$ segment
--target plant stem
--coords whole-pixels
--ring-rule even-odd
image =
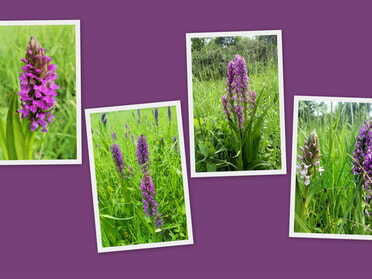
[[[31,160],[32,158],[33,160],[33,147],[35,135],[35,132],[34,132],[29,129],[26,130],[25,140],[27,148],[27,159]]]
[[[133,207],[133,202],[127,190],[127,186],[125,182],[126,178],[122,177],[120,177],[120,181],[119,185],[121,190],[122,190],[125,203],[126,204],[125,209],[125,214],[128,218],[132,216],[133,216],[133,210],[130,209],[130,205],[131,206]]]
[[[239,149],[238,162],[237,166],[238,164],[238,170],[244,170],[243,157],[243,150],[242,139],[242,135],[240,130],[235,130],[237,131],[237,135],[239,144]]]

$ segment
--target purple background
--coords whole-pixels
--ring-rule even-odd
[[[372,56],[371,15],[372,4],[367,1],[215,1],[90,1],[20,1],[1,2],[0,20],[65,19],[81,19],[82,73],[82,107],[89,108],[181,99],[185,133],[188,171],[189,163],[185,33],[200,32],[265,30],[282,30],[283,45],[287,163],[288,175],[218,178],[189,178],[190,197],[194,232],[194,245],[97,254],[84,116],[83,121],[83,164],[76,166],[0,166],[0,227],[0,278],[286,278],[368,278],[372,241],[353,240],[289,239],[290,170],[291,156],[293,95],[313,95],[359,97],[371,97]]]

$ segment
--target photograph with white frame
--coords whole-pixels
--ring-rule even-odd
[[[0,94],[1,98],[0,107],[0,165],[47,165],[82,164],[81,131],[81,70],[80,47],[80,20],[30,20],[28,21],[0,21],[0,70]]]
[[[183,133],[180,101],[164,102],[85,109],[89,157],[98,253],[193,244],[193,238]]]
[[[290,216],[289,237],[312,238],[372,240],[372,179],[372,99],[360,98],[302,96],[294,96],[292,159]]]
[[[254,175],[267,175],[286,174],[284,111],[284,95],[282,49],[282,41],[281,30],[219,32],[197,33],[186,33],[186,45],[190,148],[190,159],[191,177],[245,176]]]

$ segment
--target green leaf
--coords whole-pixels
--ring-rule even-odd
[[[244,163],[245,167],[252,164],[252,162],[256,161],[259,154],[259,148],[261,139],[262,129],[264,118],[270,107],[267,107],[262,114],[257,117],[253,117],[248,123],[244,130],[243,143],[243,154],[245,162]],[[256,104],[255,109],[258,108]]]
[[[182,176],[182,171],[174,166],[173,165],[171,166],[174,171],[175,169],[176,174],[180,176]]]
[[[106,234],[104,229],[102,228],[102,224],[101,227],[101,236],[102,246],[105,247],[110,247],[111,245],[109,240]]]
[[[303,220],[296,214],[295,215],[295,227],[298,228],[294,230],[297,232],[303,232],[308,233],[312,232],[310,230]]]
[[[216,170],[216,166],[209,163],[207,163],[206,167],[207,165],[207,171],[210,172],[215,172]]]
[[[202,153],[204,157],[208,157],[208,146],[206,145],[204,145],[200,143],[198,146],[199,146],[199,149],[201,153]]]
[[[130,220],[134,218],[134,216],[126,218],[120,218],[105,214],[100,214],[100,217],[109,219],[118,220]]]
[[[197,130],[200,128],[200,124],[199,126],[200,121],[198,119],[194,119],[194,129]]]
[[[28,159],[28,152],[27,147],[22,129],[22,126],[20,120],[19,113],[17,112],[18,108],[18,95],[14,94],[11,100],[7,116],[6,124],[7,122],[6,131],[6,142],[8,154],[8,159],[13,160],[24,160]]]
[[[270,165],[269,163],[262,160],[260,160],[256,161],[250,162],[250,165],[248,167],[249,170],[262,170],[266,169],[271,166]]]
[[[110,244],[109,246],[116,245],[116,243],[121,237],[120,233],[115,229],[110,220],[109,220],[102,218],[100,219],[101,231],[101,235],[103,236],[102,243],[103,246],[107,246],[106,245],[108,241]]]
[[[143,214],[143,210],[138,208],[137,206],[136,208],[136,212],[137,214],[135,215],[139,216],[142,222],[148,230],[150,232],[154,235],[155,235],[155,231],[154,227],[151,226],[147,220],[147,217],[146,219],[144,212]]]
[[[6,145],[6,140],[5,125],[2,120],[1,118],[0,120],[0,146],[3,152],[4,158],[6,160],[8,160],[8,155]]]

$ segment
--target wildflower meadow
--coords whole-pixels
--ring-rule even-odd
[[[98,247],[100,252],[131,249],[188,244],[192,243],[192,234],[187,181],[184,158],[182,127],[179,102],[161,103],[86,110],[92,181],[93,197],[94,201]]]
[[[78,130],[80,95],[78,88],[77,73],[79,66],[77,51],[78,22],[74,21],[68,22],[45,22],[22,24],[22,22],[0,22],[0,97],[0,164],[27,162],[46,163],[51,160],[63,162],[75,162],[79,159],[78,140]]]
[[[285,172],[284,141],[284,133],[281,129],[283,122],[283,98],[281,74],[281,40],[280,33],[276,32],[265,34],[255,32],[246,34],[187,34],[188,44],[189,114],[190,112],[191,158],[192,173],[196,176],[206,174],[244,174],[256,174],[260,171],[270,170],[277,173]]]
[[[368,99],[360,99],[313,97],[303,97],[295,96],[292,175],[291,210],[291,226],[290,230],[292,236],[339,238],[371,238],[372,210],[371,211],[372,183],[372,124],[371,120],[372,112],[372,101]]]

